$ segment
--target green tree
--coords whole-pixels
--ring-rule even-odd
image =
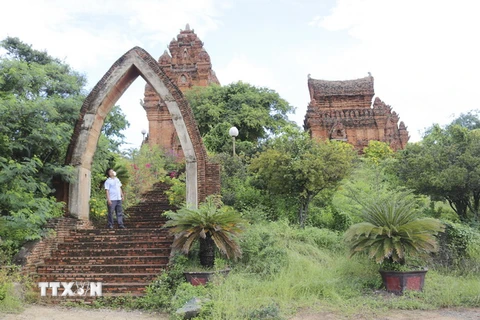
[[[377,165],[383,160],[394,157],[394,152],[392,148],[387,143],[379,141],[374,140],[370,140],[367,147],[363,148],[364,158],[368,161],[373,163]]]
[[[231,139],[228,133],[230,127],[235,126],[240,130],[237,139],[237,151],[251,153],[261,140],[265,139],[272,133],[280,133],[285,126],[293,124],[287,118],[287,114],[294,111],[293,107],[273,90],[266,88],[259,88],[243,82],[238,82],[225,86],[214,85],[207,87],[196,87],[186,93],[186,97],[192,109],[205,144],[208,150],[216,152],[231,152]]]
[[[0,146],[2,153],[0,172],[2,177],[0,185],[0,215],[11,216],[20,210],[19,205],[29,206],[26,200],[32,198],[39,200],[48,197],[52,191],[52,178],[58,176],[69,180],[70,172],[69,167],[64,165],[64,158],[79,108],[84,98],[83,89],[85,78],[57,59],[52,58],[45,52],[38,51],[23,43],[17,38],[7,38],[0,43],[7,53],[0,58]],[[33,209],[33,215],[38,213]],[[13,196],[18,199],[13,201]]]
[[[297,129],[291,128],[284,133],[271,141],[268,148],[253,159],[249,168],[263,184],[263,188],[273,194],[296,197],[298,205],[298,218],[300,225],[304,228],[308,213],[308,207],[311,201],[320,191],[330,188],[335,188],[342,179],[350,172],[355,154],[351,145],[336,141],[318,141],[310,138],[308,134]]]
[[[452,122],[452,125],[455,124],[459,125],[466,128],[470,130],[476,129],[480,129],[480,110],[473,110],[466,113],[461,113],[459,117]]]
[[[420,193],[431,196],[435,200],[446,200],[462,221],[467,221],[472,218],[478,219],[480,203],[480,129],[471,130],[456,123],[443,128],[435,124],[427,133],[421,142],[407,145],[407,148],[399,153],[399,161],[396,169],[399,176],[409,187]]]
[[[53,180],[57,178],[69,181],[72,176],[71,167],[64,164],[66,152],[80,108],[85,97],[86,77],[71,69],[68,64],[50,56],[44,51],[39,51],[15,38],[5,38],[0,45],[6,52],[0,59],[0,218],[4,227],[0,231],[0,237],[14,241],[17,248],[23,241],[38,238],[44,233],[43,226],[48,219],[61,214],[61,204],[56,203],[52,195],[54,191]],[[108,119],[104,137],[118,143],[119,139],[118,135],[126,123],[123,113],[117,109]],[[106,149],[116,149],[107,143]]]

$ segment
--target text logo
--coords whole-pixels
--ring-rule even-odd
[[[58,296],[59,292],[59,288],[63,288],[63,291],[60,296],[98,296],[102,296],[102,282],[39,282],[38,286],[41,290],[41,296],[46,296],[49,288],[51,289],[51,296]]]

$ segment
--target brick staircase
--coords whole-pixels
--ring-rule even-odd
[[[80,229],[70,230],[56,246],[50,257],[44,258],[44,262],[36,266],[36,282],[76,282],[80,283],[95,282],[102,282],[102,296],[142,296],[146,287],[168,264],[173,239],[163,227],[165,219],[161,214],[166,211],[174,209],[168,202],[164,191],[169,187],[162,183],[156,183],[152,190],[143,195],[144,201],[126,210],[125,225],[127,229],[106,229],[106,221],[103,226],[90,229]],[[67,298],[71,300],[81,300],[87,302],[93,298],[75,296]],[[62,285],[58,290],[59,297],[63,291]],[[51,296],[51,289],[47,288],[47,296]],[[71,290],[75,292],[75,285]]]

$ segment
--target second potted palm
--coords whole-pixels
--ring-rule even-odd
[[[407,265],[407,258],[428,254],[437,250],[436,234],[444,230],[443,224],[439,220],[420,216],[413,198],[408,192],[390,192],[387,196],[379,199],[362,200],[358,201],[362,208],[361,218],[365,221],[351,226],[345,233],[345,239],[351,249],[351,255],[364,252],[370,258],[381,265],[380,273],[387,291],[401,294],[405,289],[420,291],[423,287],[426,268],[412,268],[415,270],[409,270],[412,266]]]

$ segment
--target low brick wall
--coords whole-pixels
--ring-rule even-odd
[[[93,225],[89,221],[85,221],[72,218],[63,217],[53,219],[48,222],[46,228],[54,230],[54,233],[36,242],[26,246],[22,250],[21,255],[22,257],[18,259],[18,263],[22,264],[22,274],[33,275],[36,271],[36,267],[40,264],[44,262],[44,259],[50,257],[53,251],[56,250],[59,243],[63,242],[65,237],[68,236],[71,230],[80,229],[92,229]]]

